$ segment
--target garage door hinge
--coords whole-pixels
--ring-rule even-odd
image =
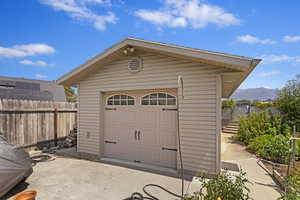
[[[162,150],[177,151],[178,150],[174,148],[170,148],[162,147]]]
[[[105,141],[105,143],[116,144],[118,142],[112,141]]]
[[[172,108],[174,109],[170,108],[163,108],[162,111],[177,111],[179,109],[176,108]]]
[[[118,110],[115,108],[105,108],[105,110]]]

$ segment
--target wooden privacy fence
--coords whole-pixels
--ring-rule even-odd
[[[76,127],[77,115],[77,107],[75,103],[59,102],[40,101],[22,100],[0,99],[0,134],[7,138],[9,142],[18,146],[23,147],[39,146],[40,143],[42,147],[43,145],[52,143],[57,144],[57,142],[67,136],[72,129]]]

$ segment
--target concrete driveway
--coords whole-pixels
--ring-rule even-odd
[[[38,163],[34,168],[34,173],[23,183],[14,188],[7,196],[1,199],[7,199],[21,191],[32,189],[38,192],[38,200],[93,200],[97,199],[106,200],[120,200],[128,198],[134,192],[141,192],[144,185],[151,183],[159,184],[178,194],[181,194],[181,180],[173,177],[114,165],[91,161],[64,157],[58,157],[53,161]],[[234,163],[247,172],[247,178],[253,183],[248,185],[251,191],[250,196],[256,200],[262,200],[267,199],[274,200],[280,197],[279,188],[269,175],[257,164],[257,159],[254,155],[247,152],[243,146],[235,142],[230,134],[222,134],[222,161],[228,162],[229,164]],[[185,181],[185,193],[193,193],[200,187],[200,183],[195,179],[192,181]],[[166,200],[177,199],[160,190],[154,189],[149,191],[157,196],[161,199]]]
[[[147,184],[153,183],[162,185],[178,194],[181,194],[181,180],[177,178],[147,172],[108,164],[77,159],[60,157],[53,161],[38,163],[34,168],[34,173],[23,183],[14,188],[4,199],[6,199],[19,192],[30,189],[37,190],[38,194],[38,200],[93,200],[97,199],[106,200],[119,200],[128,198],[133,192],[142,192],[142,187]],[[171,199],[177,199],[167,194],[155,189],[152,193],[166,200]],[[189,181],[185,181],[185,188],[187,189],[190,183]]]

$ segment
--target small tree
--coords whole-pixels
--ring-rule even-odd
[[[286,84],[279,92],[278,97],[276,101],[276,107],[280,110],[281,114],[286,121],[295,123],[299,128],[300,122],[300,74],[295,77],[297,78],[293,80],[289,80]]]
[[[65,89],[65,93],[67,101],[68,102],[76,102],[77,100],[77,95],[74,90],[73,88],[65,86],[64,89]]]

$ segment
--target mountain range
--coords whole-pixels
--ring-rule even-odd
[[[253,101],[254,100],[258,100],[262,101],[271,99],[272,100],[276,98],[278,93],[279,89],[274,89],[262,87],[258,88],[252,88],[242,89],[238,89],[232,94],[231,99],[236,100],[249,100]]]

